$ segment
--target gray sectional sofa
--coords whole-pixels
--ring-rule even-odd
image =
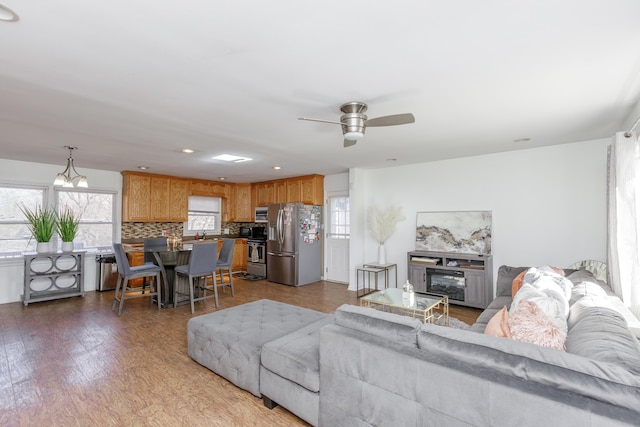
[[[252,338],[252,345],[243,347],[253,355],[252,373],[259,369],[258,380],[240,386],[263,398],[268,406],[276,402],[313,425],[330,426],[574,426],[640,425],[640,346],[626,324],[624,306],[585,271],[566,271],[573,284],[566,352],[483,334],[486,323],[505,305],[511,305],[511,282],[524,268],[502,267],[498,271],[497,296],[469,331],[423,324],[414,319],[345,304],[332,315],[298,312],[304,309],[283,304],[282,312],[295,311],[299,318],[314,317],[293,331],[282,330],[265,341]],[[220,313],[249,305],[241,306],[194,318],[189,323],[189,354],[207,367],[205,344],[211,336],[204,325],[219,322]],[[238,385],[230,371],[209,365],[211,369]],[[254,303],[263,308],[281,304],[262,299]]]

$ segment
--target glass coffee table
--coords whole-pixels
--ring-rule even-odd
[[[360,306],[367,307],[420,319],[424,323],[430,323],[448,326],[449,322],[449,309],[448,296],[435,294],[415,292],[415,300],[413,305],[407,305],[403,304],[402,295],[402,289],[396,288],[390,288],[374,292],[360,298]]]

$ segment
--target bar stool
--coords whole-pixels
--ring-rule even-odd
[[[158,303],[158,308],[161,308],[161,297],[160,278],[161,268],[154,264],[145,264],[141,266],[130,267],[125,251],[119,242],[113,245],[119,275],[117,281],[116,288],[112,305],[112,310],[116,308],[116,303],[119,303],[118,316],[122,315],[124,300],[129,299],[149,296],[150,297],[156,296]],[[152,286],[151,281],[149,286],[150,292],[145,294],[136,292],[144,289],[141,287],[129,287],[129,281],[138,278],[145,278],[147,277],[154,277],[155,291],[152,291]],[[150,298],[152,304],[154,298]]]
[[[220,285],[224,293],[225,291],[225,286],[227,286],[224,281],[223,270],[226,270],[229,278],[229,285],[231,288],[232,296],[234,296],[234,288],[232,278],[232,262],[234,253],[235,239],[225,238],[217,260],[217,269],[219,273],[220,277]]]
[[[216,275],[217,252],[218,242],[215,243],[202,243],[194,244],[189,261],[187,265],[176,266],[174,273],[174,294],[173,299],[175,308],[178,300],[178,280],[179,276],[187,276],[189,283],[189,295],[192,315],[195,311],[193,302],[215,297],[215,306],[218,307],[218,299]],[[203,291],[202,296],[194,297],[194,287],[198,285],[198,289]],[[212,287],[207,287],[207,279],[210,274],[213,281]],[[212,295],[206,295],[206,290],[211,290],[215,293]]]

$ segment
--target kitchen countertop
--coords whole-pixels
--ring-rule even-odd
[[[124,247],[125,252],[143,252],[144,241],[143,237],[138,239],[122,239],[123,249]],[[225,238],[242,239],[246,240],[246,238],[242,238],[236,235],[226,235],[222,236],[213,236],[198,240],[192,239],[186,238],[188,239],[183,238],[182,243],[185,244],[191,244],[204,243],[219,242]]]

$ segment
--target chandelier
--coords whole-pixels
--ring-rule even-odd
[[[74,187],[88,188],[88,184],[86,176],[80,175],[76,170],[74,165],[74,161],[72,157],[72,153],[74,149],[77,149],[77,147],[65,146],[69,151],[69,157],[67,161],[66,169],[62,172],[57,174],[53,184],[55,186],[70,187]],[[76,175],[71,176],[72,171]]]

